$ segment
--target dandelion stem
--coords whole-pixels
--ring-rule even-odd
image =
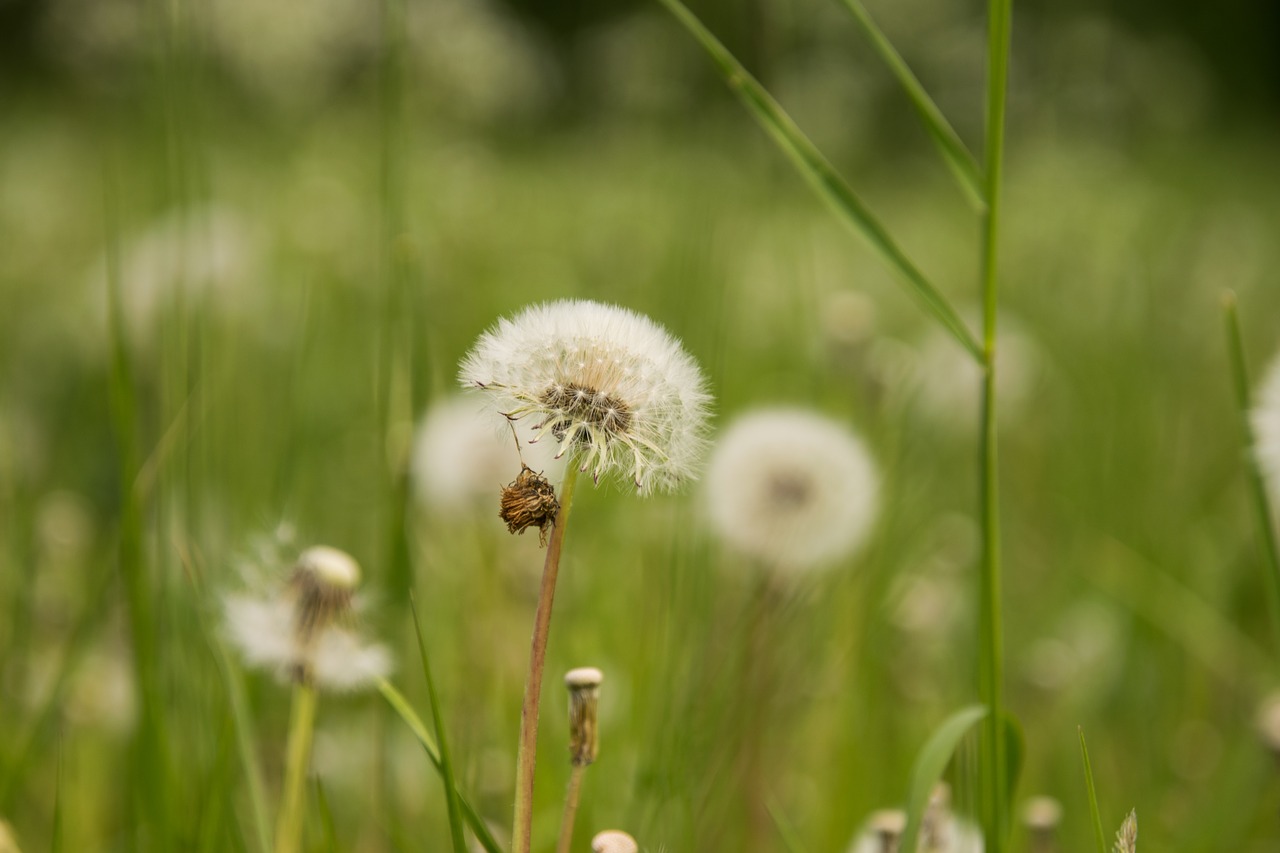
[[[563,543],[578,473],[577,459],[569,459],[561,491],[560,505],[546,554],[531,644],[530,665],[525,687],[518,744],[512,853],[530,853],[532,838],[532,806],[536,761],[536,742],[539,719],[539,704],[555,587]]]
[[[303,682],[294,686],[290,728],[288,738],[286,772],[281,811],[277,828],[275,853],[296,853],[300,848],[304,807],[305,783],[314,726],[317,702],[317,694],[313,685]]]
[[[587,765],[575,765],[572,769],[567,791],[559,839],[557,846],[557,853],[570,853],[572,839],[582,780]]]
[[[996,359],[998,256],[1002,176],[1012,0],[988,0],[988,48],[985,149],[986,207],[981,218],[982,232],[981,269],[983,301],[983,370],[980,466],[980,507],[982,538],[982,556],[980,576],[980,692],[983,703],[991,710],[985,722],[980,766],[983,827],[987,851],[999,853],[1004,849],[1007,821],[1007,774],[1004,732],[1003,685],[1003,645],[1001,607],[996,390]]]

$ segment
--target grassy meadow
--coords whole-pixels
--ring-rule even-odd
[[[574,71],[497,6],[391,0],[350,19],[241,21],[222,5],[60,2],[43,30],[61,64],[49,79],[6,82],[0,150],[0,811],[20,851],[261,851],[281,803],[291,688],[238,658],[222,623],[225,597],[285,576],[301,549],[323,543],[351,553],[364,569],[360,626],[394,653],[393,683],[433,725],[412,614],[418,612],[458,787],[504,845],[510,831],[517,730],[543,553],[535,532],[511,537],[496,513],[503,472],[484,500],[428,501],[431,481],[463,476],[466,436],[432,468],[418,464],[414,431],[432,405],[458,392],[458,363],[482,331],[533,303],[577,297],[626,306],[664,325],[702,367],[715,400],[711,437],[742,412],[775,403],[812,408],[848,424],[871,450],[880,480],[874,529],[854,554],[777,584],[715,537],[699,482],[673,495],[638,496],[615,481],[580,481],[560,572],[542,696],[533,849],[553,849],[570,768],[562,673],[586,664],[602,669],[599,760],[584,775],[574,851],[602,829],[626,829],[646,851],[846,851],[872,811],[905,804],[919,750],[946,717],[980,698],[980,371],[859,237],[805,183],[719,80],[697,43],[656,3],[595,27],[576,46]],[[1015,15],[999,244],[999,464],[1005,703],[1023,736],[1008,850],[1034,850],[1018,815],[1029,796],[1052,795],[1063,807],[1057,850],[1095,845],[1078,732],[1084,728],[1106,838],[1136,808],[1143,851],[1280,850],[1280,767],[1254,722],[1280,671],[1280,637],[1253,511],[1223,321],[1223,292],[1234,290],[1253,382],[1279,347],[1280,189],[1276,125],[1217,113],[1213,77],[1183,45],[1140,37],[1104,19],[1068,21]],[[894,82],[839,5],[807,2],[776,9],[764,81],[968,324],[980,328],[979,222]],[[413,734],[377,690],[320,695],[306,794],[303,850],[445,851],[451,838],[444,786]],[[973,151],[981,151],[985,49],[982,13],[941,1],[871,9]],[[972,736],[946,771],[960,812],[974,810],[981,754]],[[771,819],[752,813],[751,788],[762,786]],[[756,755],[766,778],[747,780],[742,755]]]

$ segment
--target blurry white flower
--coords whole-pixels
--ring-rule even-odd
[[[637,842],[628,833],[618,830],[606,830],[595,835],[592,841],[592,850],[596,853],[638,853],[639,849]]]
[[[920,410],[934,422],[951,430],[972,430],[977,428],[979,411],[978,402],[983,379],[981,368],[959,348],[949,334],[935,328],[931,330],[919,346],[914,372]],[[998,342],[996,382],[997,404],[1002,417],[1016,417],[1028,401],[1041,367],[1042,359],[1038,347],[1014,320],[1002,317]]]
[[[906,825],[906,814],[900,810],[882,810],[871,813],[866,824],[850,846],[848,853],[898,853],[898,846]]]
[[[410,473],[415,495],[424,506],[436,512],[453,513],[481,508],[490,512],[498,492],[520,469],[521,459],[533,469],[553,480],[557,479],[561,463],[554,460],[555,448],[546,442],[527,446],[535,434],[524,424],[513,424],[524,446],[518,454],[511,430],[504,425],[497,429],[492,413],[481,398],[458,395],[439,400],[428,409],[416,433],[410,467]]]
[[[1268,369],[1258,392],[1252,418],[1255,444],[1254,451],[1257,463],[1261,469],[1269,489],[1273,503],[1280,503],[1280,357],[1276,357]]]
[[[949,809],[949,792],[945,785],[938,785],[922,820],[915,853],[982,853],[984,844],[981,833],[975,825],[954,815]],[[848,853],[898,853],[902,835],[906,827],[906,813],[895,809],[872,812],[864,827],[850,847]]]
[[[532,415],[535,441],[551,440],[560,444],[557,458],[573,450],[583,471],[590,470],[595,480],[615,470],[630,477],[641,492],[672,488],[695,475],[702,448],[709,398],[700,369],[675,338],[650,319],[626,309],[588,301],[567,300],[530,307],[513,319],[504,319],[480,337],[460,367],[460,383],[489,393],[491,407],[514,422]]]
[[[732,548],[782,569],[800,569],[842,558],[862,543],[870,529],[877,510],[878,480],[872,461],[862,443],[845,425],[805,409],[760,409],[733,422],[714,447],[704,490],[710,517],[718,533]]]
[[[359,568],[353,558],[338,550],[321,545],[302,552],[287,584],[269,598],[229,595],[224,602],[227,635],[250,666],[274,669],[282,679],[314,683],[319,687],[341,691],[357,690],[387,675],[391,669],[391,656],[384,646],[368,643],[352,627],[355,588],[359,581]]]

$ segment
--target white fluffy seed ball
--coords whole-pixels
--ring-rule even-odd
[[[763,409],[741,416],[728,427],[714,447],[706,477],[704,496],[714,528],[730,548],[782,570],[801,570],[832,562],[848,555],[866,539],[877,512],[878,482],[875,466],[862,442],[843,424],[803,408]]]

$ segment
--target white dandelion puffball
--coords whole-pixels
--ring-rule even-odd
[[[638,845],[634,838],[627,833],[619,830],[607,830],[596,834],[592,840],[592,852],[597,853],[638,853],[639,849]]]
[[[674,337],[653,321],[630,310],[589,301],[565,300],[530,307],[483,333],[462,363],[459,376],[462,386],[486,391],[492,408],[512,421],[532,418],[533,441],[558,443],[557,459],[571,451],[582,471],[590,471],[595,480],[613,471],[630,478],[639,491],[669,490],[697,474],[710,399],[699,367]]]
[[[853,551],[866,538],[877,512],[878,478],[868,451],[844,424],[805,409],[760,409],[739,418],[728,427],[712,451],[705,487],[705,497],[713,527],[729,546],[745,555],[756,557],[779,569],[802,569],[839,559]]]
[[[1254,451],[1257,463],[1263,474],[1273,501],[1280,502],[1280,355],[1269,366],[1259,390],[1251,419],[1254,432]]]
[[[555,446],[544,442],[530,446],[527,442],[536,435],[525,425],[515,424],[523,448],[518,453],[511,429],[496,422],[485,401],[472,395],[455,395],[439,400],[430,406],[416,431],[410,467],[414,493],[424,508],[447,514],[456,514],[482,507],[489,511],[502,486],[511,481],[520,470],[521,458],[533,470],[553,480],[558,479],[562,464],[553,459]]]

